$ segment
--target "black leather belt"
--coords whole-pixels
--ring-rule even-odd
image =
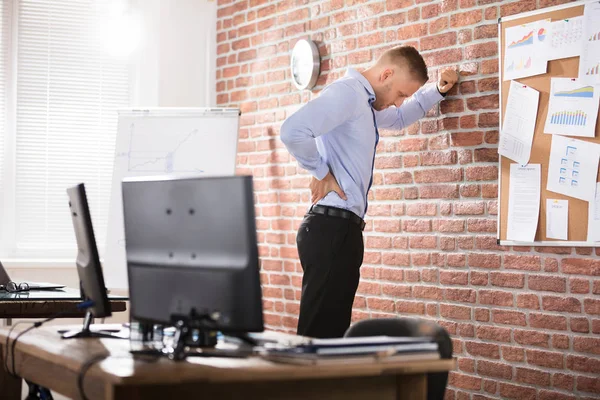
[[[350,211],[343,209],[333,207],[318,205],[314,205],[310,208],[309,213],[323,215],[327,216],[338,217],[347,219],[356,224],[360,227],[361,231],[364,230],[365,224],[364,220],[357,215]]]

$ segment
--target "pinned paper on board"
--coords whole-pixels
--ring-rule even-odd
[[[551,24],[550,19],[546,19],[527,24],[511,27],[504,30],[506,35],[504,53],[504,72],[503,76],[504,80],[512,80],[546,73],[547,69],[547,60],[549,59],[550,45],[549,33]]]
[[[553,134],[552,139],[548,172],[547,190],[586,201],[593,201],[595,196],[596,181],[598,173],[598,167],[600,155],[600,145],[593,143],[561,136]]]
[[[588,209],[588,223],[587,242],[600,242],[600,182],[596,182],[595,198],[593,202],[589,202]]]
[[[510,240],[526,242],[534,242],[538,224],[540,206],[541,186],[541,164],[530,164],[526,166],[522,166],[512,163],[510,169],[508,214],[507,233],[507,239]]]
[[[546,237],[551,239],[568,240],[568,200],[546,199]]]
[[[514,81],[511,82],[505,114],[500,136],[500,141],[498,150],[499,154],[512,160],[522,165],[526,165],[530,158],[539,101],[539,92],[532,88]]]
[[[584,12],[584,23],[583,46],[579,64],[579,79],[587,83],[594,84],[600,83],[600,2],[590,2],[585,5]]]
[[[552,134],[560,134],[570,136],[594,137],[599,106],[600,96],[600,85],[593,85],[582,82],[578,79],[572,78],[552,78],[548,112],[545,123],[544,132]]]
[[[583,48],[583,38],[584,20],[582,16],[565,19],[552,22],[550,26],[550,50],[548,60],[553,60],[580,56]]]

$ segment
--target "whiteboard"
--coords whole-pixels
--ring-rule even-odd
[[[111,191],[106,249],[103,261],[103,270],[107,288],[128,288],[121,183],[124,178],[130,177],[166,175],[175,176],[227,176],[235,173],[240,110],[233,108],[158,108],[141,110],[119,110],[114,166]]]

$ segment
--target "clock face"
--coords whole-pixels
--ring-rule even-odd
[[[320,70],[320,59],[316,45],[311,41],[299,40],[292,51],[291,64],[292,79],[296,87],[300,89],[311,88],[315,86]]]

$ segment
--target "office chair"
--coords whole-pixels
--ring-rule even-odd
[[[377,336],[381,335],[390,336],[406,336],[410,337],[425,336],[432,337],[438,344],[441,359],[451,359],[453,351],[450,336],[444,328],[431,321],[413,318],[382,318],[380,319],[370,319],[360,321],[348,328],[343,337],[354,337]],[[443,400],[448,379],[448,372],[427,373],[427,400]]]

